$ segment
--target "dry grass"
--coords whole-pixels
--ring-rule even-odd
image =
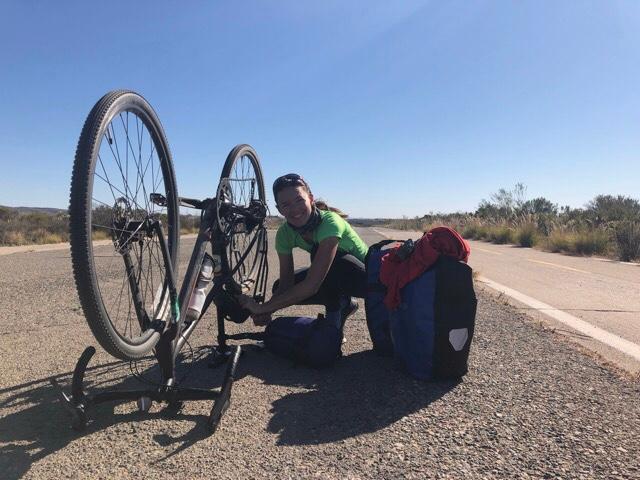
[[[94,241],[110,239],[111,237],[108,232],[107,232],[103,230],[94,230],[92,233],[92,241]]]

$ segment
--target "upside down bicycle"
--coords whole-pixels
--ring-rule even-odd
[[[250,294],[257,301],[264,301],[268,273],[266,219],[267,211],[264,183],[258,156],[250,145],[236,145],[226,159],[214,197],[201,200],[179,197],[170,150],[161,123],[149,103],[140,95],[131,91],[121,90],[107,93],[95,105],[85,121],[76,150],[70,194],[70,242],[74,277],[83,313],[96,340],[108,353],[121,360],[136,361],[152,353],[160,365],[161,381],[154,389],[109,391],[88,395],[82,385],[86,368],[96,349],[88,347],[77,362],[73,376],[71,397],[63,392],[55,379],[51,380],[67,410],[73,415],[73,428],[82,429],[88,424],[87,410],[95,404],[115,400],[137,400],[140,410],[147,410],[153,401],[165,402],[178,409],[184,400],[215,399],[208,423],[213,432],[229,405],[231,389],[240,353],[240,346],[230,347],[226,340],[243,338],[243,334],[229,335],[225,333],[225,320],[242,323],[250,315],[236,300],[238,293]],[[222,386],[219,390],[183,388],[178,385],[174,368],[177,356],[212,303],[216,306],[218,333],[214,359],[217,365],[229,360]],[[177,285],[180,230],[180,207],[200,210],[200,227],[179,294]],[[213,266],[214,275],[201,311],[187,309],[205,262]]]

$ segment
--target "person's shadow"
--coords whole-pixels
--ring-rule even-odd
[[[362,351],[340,358],[332,369],[318,370],[295,365],[290,361],[278,358],[268,352],[246,349],[239,374],[260,377],[267,385],[286,385],[306,388],[308,391],[291,393],[273,402],[271,411],[273,415],[266,428],[271,432],[279,434],[278,443],[282,445],[304,445],[328,443],[383,429],[406,416],[424,408],[455,387],[460,381],[425,382],[415,380],[396,368],[393,359],[380,357],[370,351]]]

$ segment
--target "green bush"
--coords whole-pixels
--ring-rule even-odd
[[[640,222],[634,221],[624,221],[615,226],[614,235],[619,259],[623,261],[631,261],[637,258],[640,258]]]
[[[516,238],[517,244],[523,247],[533,247],[537,242],[538,238],[538,234],[537,229],[535,224],[531,223],[526,223],[519,228],[516,232]]]

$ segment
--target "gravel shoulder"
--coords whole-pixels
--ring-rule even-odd
[[[68,251],[11,254],[0,258],[0,352],[5,364],[0,380],[0,470],[2,478],[265,478],[580,478],[640,478],[640,383],[636,380],[618,376],[603,363],[558,340],[558,335],[480,289],[476,332],[470,362],[470,372],[461,383],[427,383],[415,381],[398,372],[391,361],[371,354],[363,308],[347,323],[345,355],[332,370],[312,371],[276,358],[267,353],[248,349],[241,359],[230,408],[215,435],[208,437],[205,422],[211,405],[207,402],[189,402],[177,417],[168,417],[157,404],[146,414],[138,414],[134,403],[98,406],[92,413],[93,422],[83,434],[74,433],[47,380],[54,375],[67,386],[76,360],[86,345],[95,344],[83,317],[74,288]],[[217,387],[224,372],[207,368],[207,347],[213,342],[215,317],[210,313],[191,339],[192,352],[178,371],[187,374],[186,385]],[[130,379],[128,363],[118,362],[99,350],[91,363],[87,378],[90,389],[117,386],[135,388],[138,383]],[[291,307],[286,313],[311,315],[318,311],[312,307]],[[188,260],[189,241],[182,242],[182,273]],[[156,373],[151,362],[142,362],[139,367],[147,376]],[[381,238],[372,231],[362,231],[368,243]],[[229,327],[233,332],[253,329],[249,324]],[[272,251],[269,265],[278,265]]]

